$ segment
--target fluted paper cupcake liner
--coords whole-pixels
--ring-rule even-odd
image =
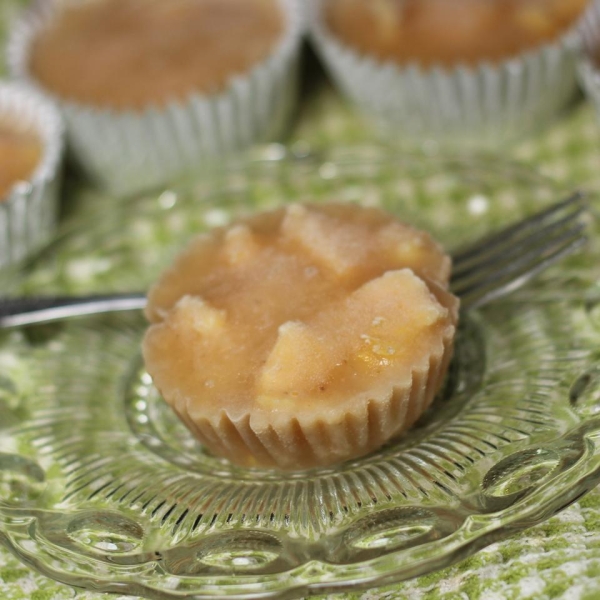
[[[305,11],[299,0],[280,0],[287,22],[286,32],[269,57],[244,74],[233,77],[222,94],[191,93],[184,101],[174,101],[163,107],[150,106],[142,111],[119,111],[85,105],[53,96],[62,111],[73,156],[95,180],[116,194],[126,194],[159,185],[185,175],[214,160],[242,150],[256,143],[271,140],[282,132],[291,114],[295,101],[301,39],[305,21]],[[28,59],[31,42],[42,27],[50,21],[55,13],[57,0],[45,0],[27,13],[12,31],[8,47],[9,66],[13,75],[35,86],[35,80],[28,70]]]
[[[410,385],[397,387],[383,398],[365,397],[354,402],[352,408],[326,412],[319,416],[260,414],[250,412],[237,419],[232,419],[225,410],[213,417],[194,415],[186,402],[171,406],[197,439],[218,455],[226,457],[233,462],[247,466],[255,464],[289,470],[328,466],[337,462],[363,456],[379,448],[386,442],[411,427],[430,405],[441,387],[453,353],[454,327],[449,327],[438,346],[424,362],[412,369]]]
[[[600,69],[598,66],[598,57],[600,57],[600,0],[596,0],[592,5],[586,14],[581,26],[584,43],[583,51],[578,66],[578,73],[581,84],[587,96],[595,106],[598,115],[600,115]]]
[[[484,62],[472,67],[468,66],[422,68],[416,63],[400,65],[363,55],[334,36],[328,29],[323,16],[323,0],[315,0],[310,21],[313,42],[336,82],[348,98],[398,142],[408,139],[414,141],[431,139],[436,141],[464,143],[486,147],[513,140],[539,128],[556,116],[569,102],[576,88],[576,58],[582,43],[582,35],[578,26],[573,27],[556,41],[498,63]]]
[[[28,181],[17,183],[9,193],[7,198],[0,200],[0,270],[16,264],[32,253],[49,240],[55,229],[58,210],[58,191],[60,179],[60,170],[63,147],[63,127],[59,112],[48,102],[32,90],[18,84],[0,84],[0,119],[8,118],[24,130],[36,134],[42,145],[41,159],[33,174]]]

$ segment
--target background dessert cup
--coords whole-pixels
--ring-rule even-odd
[[[124,194],[155,186],[191,172],[215,159],[241,150],[257,142],[272,139],[280,134],[290,117],[295,98],[300,46],[304,20],[303,9],[296,0],[276,0],[274,4],[282,10],[283,30],[266,56],[244,72],[228,77],[224,85],[216,86],[213,93],[188,92],[182,97],[130,107],[122,106],[114,107],[71,99],[51,91],[38,80],[31,68],[32,47],[41,31],[56,18],[61,3],[56,0],[43,0],[25,14],[13,29],[8,48],[9,66],[13,75],[32,84],[57,101],[64,116],[71,151],[74,157],[95,180],[115,193]]]
[[[401,62],[388,58],[378,58],[375,53],[364,52],[343,41],[331,31],[326,18],[327,0],[315,0],[311,17],[312,39],[336,82],[349,99],[397,142],[434,140],[445,143],[457,143],[481,147],[493,147],[540,128],[566,107],[573,96],[576,85],[576,56],[582,44],[582,34],[577,21],[553,39],[508,55],[464,61],[409,60]]]
[[[29,135],[39,143],[39,157],[31,174],[25,181],[17,181],[0,199],[0,271],[17,263],[36,250],[48,240],[54,231],[58,214],[60,171],[63,143],[63,128],[59,113],[50,103],[31,90],[19,85],[3,83],[0,87],[0,125],[4,123],[10,130]]]

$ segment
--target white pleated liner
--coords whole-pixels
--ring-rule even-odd
[[[443,382],[453,353],[455,327],[448,327],[439,345],[422,364],[412,370],[410,385],[396,387],[386,398],[357,400],[354,407],[340,419],[340,415],[325,411],[322,416],[315,415],[310,418],[289,415],[277,416],[271,415],[257,419],[249,413],[236,420],[231,419],[225,410],[214,418],[194,416],[185,401],[171,407],[197,439],[218,455],[226,457],[234,463],[252,465],[253,460],[262,466],[270,466],[285,470],[294,470],[332,465],[340,461],[363,456],[379,448],[387,441],[410,427],[430,405]]]
[[[403,66],[392,62],[383,62],[361,54],[335,37],[327,28],[323,15],[323,0],[314,0],[313,13],[310,19],[312,39],[333,77],[345,95],[386,132],[401,142],[403,138],[464,142],[487,147],[516,139],[543,126],[566,107],[576,88],[576,59],[582,44],[582,36],[578,26],[573,27],[555,42],[498,63],[482,62],[476,66],[436,67],[424,69],[416,63]]]
[[[584,51],[579,62],[578,69],[578,73],[581,84],[586,94],[594,105],[598,114],[600,115],[600,69],[598,65],[600,57],[600,0],[596,0],[586,14],[581,26],[584,42]]]
[[[42,153],[40,161],[29,181],[16,184],[6,199],[0,200],[0,269],[16,264],[34,252],[47,242],[55,231],[58,213],[60,170],[63,147],[63,127],[60,115],[53,105],[32,90],[21,85],[4,83],[0,85],[0,121],[7,118],[19,128],[37,135],[42,145]]]
[[[66,124],[69,143],[74,157],[95,180],[116,194],[126,194],[166,183],[220,157],[238,152],[256,143],[272,140],[282,133],[291,115],[296,97],[300,49],[305,20],[303,0],[279,0],[286,15],[287,30],[270,56],[247,73],[233,78],[224,92],[212,95],[192,94],[184,101],[175,101],[164,107],[150,107],[143,111],[119,111],[83,105],[62,98],[54,98],[62,110]],[[40,88],[28,71],[29,48],[38,31],[53,18],[58,0],[43,0],[26,14],[14,28],[8,44],[8,62],[13,76]]]

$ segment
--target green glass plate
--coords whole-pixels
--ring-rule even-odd
[[[533,286],[462,319],[455,356],[446,384],[432,408],[409,434],[371,455],[333,468],[285,474],[236,467],[202,449],[163,403],[144,370],[139,351],[145,324],[140,313],[92,317],[0,333],[0,541],[25,563],[55,579],[79,587],[165,599],[185,597],[286,598],[387,584],[447,566],[504,535],[543,521],[600,482],[600,265],[597,235],[584,252],[545,273]],[[15,293],[75,293],[144,290],[192,235],[246,213],[293,201],[346,201],[381,206],[436,235],[450,250],[558,199],[566,191],[522,167],[493,160],[390,155],[376,149],[356,149],[325,157],[289,157],[278,147],[270,147],[256,160],[216,172],[192,188],[94,205],[13,282]],[[596,219],[590,217],[590,230],[597,231]]]

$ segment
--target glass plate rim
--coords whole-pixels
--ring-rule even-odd
[[[475,539],[461,541],[451,552],[442,553],[438,561],[445,566],[513,532],[546,520],[550,516],[576,500],[597,484],[600,479],[600,457],[595,454],[597,447],[592,438],[600,434],[600,419],[590,419],[568,433],[578,432],[595,451],[590,450],[588,459],[592,459],[587,470],[579,474],[575,481],[563,496],[556,496],[556,489],[550,490],[557,482],[553,481],[541,486],[537,493],[527,497],[527,501],[518,505],[520,509],[510,522],[497,525]],[[400,580],[388,571],[386,573],[353,580],[349,583],[342,580],[302,584],[297,587],[288,587],[282,591],[268,593],[269,597],[280,598],[302,595],[364,589],[376,585],[382,585]],[[144,594],[151,598],[205,598],[213,596],[173,592],[172,593],[146,586],[137,582],[124,582],[105,581],[95,577],[92,587],[98,591]],[[65,583],[76,585],[68,576],[62,577],[59,570],[54,571],[36,561],[34,557],[28,556],[0,529],[0,542],[22,560],[44,574]],[[515,161],[502,161],[502,165],[524,175],[531,176],[554,187],[558,187],[551,179],[542,175]],[[480,156],[474,159],[470,157],[454,157],[449,163],[456,164],[463,160],[469,161],[474,160],[480,165],[493,166],[491,158]],[[545,500],[543,514],[535,518],[530,513],[531,505],[540,505],[535,499],[542,495]],[[394,557],[399,561],[403,550],[388,555],[367,561],[363,564],[387,561]],[[290,574],[308,569],[314,569],[314,565],[307,563],[288,572]],[[72,228],[68,224],[57,237],[58,244],[63,236],[71,234]],[[255,597],[255,593],[228,596],[234,598]],[[399,157],[390,156],[385,160],[406,159],[406,154]],[[445,157],[438,156],[433,159],[445,163]],[[450,562],[443,560],[449,554],[454,557]],[[290,160],[286,154],[277,160]],[[413,155],[409,158],[416,161],[420,155]],[[245,163],[240,163],[238,168],[245,168]],[[331,159],[326,162],[334,162],[341,159]],[[323,165],[322,157],[316,161]],[[447,542],[449,538],[444,538],[441,542]],[[230,168],[225,168],[223,172],[228,172]],[[416,576],[423,573],[417,573],[409,577]],[[80,221],[75,229],[81,226]],[[261,578],[269,578],[261,574]]]

